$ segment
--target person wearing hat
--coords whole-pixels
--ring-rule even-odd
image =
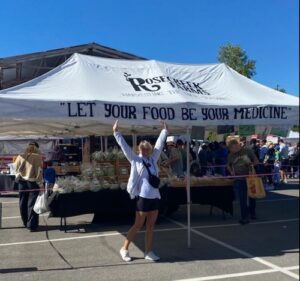
[[[241,147],[239,143],[236,139],[231,139],[228,144],[229,154],[228,159],[227,168],[231,176],[241,176],[235,178],[234,187],[239,197],[240,205],[241,218],[238,222],[243,225],[249,223],[249,218],[256,219],[256,214],[255,210],[256,206],[256,201],[252,198],[248,198],[247,192],[247,188],[246,177],[249,173],[251,166],[258,165],[259,161],[251,149],[245,147]]]
[[[39,220],[38,214],[35,213],[33,209],[34,206],[39,193],[39,189],[43,188],[42,161],[42,157],[40,152],[38,148],[38,144],[34,142],[31,142],[22,154],[18,155],[14,163],[16,170],[16,181],[18,182],[19,190],[19,202],[20,212],[23,224],[26,227],[31,231],[35,231],[38,227]]]
[[[178,148],[176,147],[175,142],[175,138],[171,136],[167,138],[167,153],[166,153],[169,159],[169,163],[172,173],[173,176],[180,177],[184,176],[182,156]]]
[[[121,258],[126,262],[130,262],[132,259],[129,253],[129,246],[136,234],[146,222],[145,243],[145,250],[144,257],[146,260],[157,261],[160,259],[152,250],[153,233],[158,214],[160,198],[158,174],[159,171],[157,163],[163,148],[168,133],[166,123],[162,121],[163,128],[158,138],[154,147],[147,141],[141,141],[139,145],[139,154],[137,155],[128,145],[119,130],[117,120],[113,126],[114,137],[128,160],[131,164],[130,174],[127,186],[127,190],[130,195],[131,199],[136,199],[136,211],[135,222],[128,232],[126,238],[120,251]],[[154,179],[155,182],[151,181]]]

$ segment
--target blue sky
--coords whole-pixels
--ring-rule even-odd
[[[252,78],[261,83],[274,88],[277,84],[286,89],[288,93],[299,96],[299,0],[293,0],[116,0],[91,0],[87,1],[67,0],[1,0],[0,5],[1,30],[0,43],[0,57],[3,57],[93,42],[148,58],[165,61],[185,63],[217,63],[217,56],[219,47],[229,42],[240,45],[247,53],[249,58],[257,61],[256,66],[257,74]]]

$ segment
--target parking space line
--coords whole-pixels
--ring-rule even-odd
[[[273,202],[288,201],[299,200],[300,198],[298,197],[294,197],[296,198],[292,198],[278,199],[267,199],[269,200],[265,199],[258,200],[255,202],[260,203],[269,203]],[[235,202],[238,203],[240,202]]]
[[[296,274],[278,266],[270,262],[258,257],[256,257],[249,253],[229,244],[217,239],[197,230],[192,227],[191,232],[208,240],[226,248],[239,254],[243,256],[251,259],[259,263],[267,266],[272,269],[274,269],[295,279],[299,280],[299,276]],[[187,226],[179,222],[169,218],[165,218],[177,225],[183,227],[187,228]]]
[[[279,270],[273,269],[267,269],[265,270],[261,270],[244,272],[238,273],[226,274],[220,275],[210,276],[195,278],[184,279],[174,280],[177,281],[200,281],[217,280],[229,278],[241,277],[245,276],[258,275],[270,273],[279,272]],[[299,269],[299,266],[293,266],[291,267],[282,267],[283,269],[288,270],[292,270]]]
[[[17,204],[20,202],[18,201],[5,201],[0,203],[4,204]]]
[[[21,245],[33,244],[48,243],[49,241],[53,242],[66,241],[84,239],[89,239],[101,237],[105,237],[122,235],[126,235],[128,233],[126,232],[110,232],[108,233],[104,233],[91,235],[81,236],[70,237],[62,238],[58,238],[46,240],[41,240],[25,241],[8,243],[4,243],[0,244],[0,247],[10,246]],[[157,229],[153,230],[156,232],[160,232],[175,231],[182,230],[185,228],[179,227],[175,227],[177,228],[171,228]],[[145,232],[144,230],[139,232],[139,233],[143,233]]]
[[[270,224],[276,223],[289,222],[299,221],[299,218],[294,218],[296,219],[277,220],[262,221],[258,222],[251,222],[250,226],[251,225],[255,225]],[[207,228],[213,228],[224,227],[241,226],[239,223],[236,223],[232,224],[223,224],[211,225],[195,226],[191,226],[196,229]]]
[[[17,219],[21,219],[21,216],[12,216],[8,217],[2,217],[2,220]],[[49,215],[50,214],[43,214],[39,215],[39,217],[45,217]]]

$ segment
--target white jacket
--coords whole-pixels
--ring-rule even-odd
[[[139,195],[140,190],[142,182],[142,178],[141,176],[145,167],[143,163],[142,155],[137,155],[128,145],[120,132],[114,132],[114,136],[117,142],[121,148],[126,157],[131,164],[130,174],[127,186],[127,191],[130,195],[131,199],[133,199]],[[160,134],[158,138],[154,147],[153,152],[150,159],[154,163],[156,172],[160,170],[159,169],[157,163],[165,142],[168,133],[166,129],[163,129]]]

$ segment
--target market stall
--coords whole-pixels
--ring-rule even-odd
[[[1,136],[0,139],[0,192],[4,193],[17,190],[17,185],[15,182],[15,171],[13,163],[16,157],[25,150],[29,142],[34,140],[38,142],[42,156],[43,160],[49,159],[51,153],[54,147],[60,138],[56,137],[46,137],[38,135],[36,136],[22,136],[18,135],[12,136],[6,135],[8,136]]]
[[[275,125],[288,124],[293,125],[299,123],[299,98],[289,95],[264,86],[239,74],[224,64],[185,65],[161,62],[152,60],[146,61],[131,61],[103,58],[74,54],[71,58],[58,67],[37,78],[15,87],[0,91],[0,135],[35,134],[40,134],[71,137],[77,135],[86,136],[95,134],[105,136],[112,134],[112,124],[119,118],[120,129],[124,135],[159,135],[159,120],[166,120],[171,134],[185,134],[189,135],[193,126],[242,125]],[[188,221],[188,245],[190,245],[190,216],[191,192],[191,179],[188,171],[185,183],[187,199]]]
[[[66,228],[66,218],[73,216],[91,213],[94,214],[93,222],[98,223],[111,218],[119,218],[134,215],[135,209],[135,202],[129,198],[126,189],[116,188],[118,187],[107,186],[107,188],[100,189],[92,191],[88,190],[80,189],[76,192],[55,192],[50,196],[49,201],[51,212],[51,216],[61,218],[61,224],[64,220],[64,225]],[[211,179],[204,179],[193,183],[191,187],[191,196],[193,204],[208,205],[212,207],[216,207],[222,210],[224,217],[226,213],[233,214],[233,206],[234,194],[232,186],[232,180],[226,179],[222,181]],[[160,214],[170,214],[178,209],[179,205],[186,205],[186,192],[184,182],[175,182],[165,183],[160,189],[161,196],[160,209]]]

